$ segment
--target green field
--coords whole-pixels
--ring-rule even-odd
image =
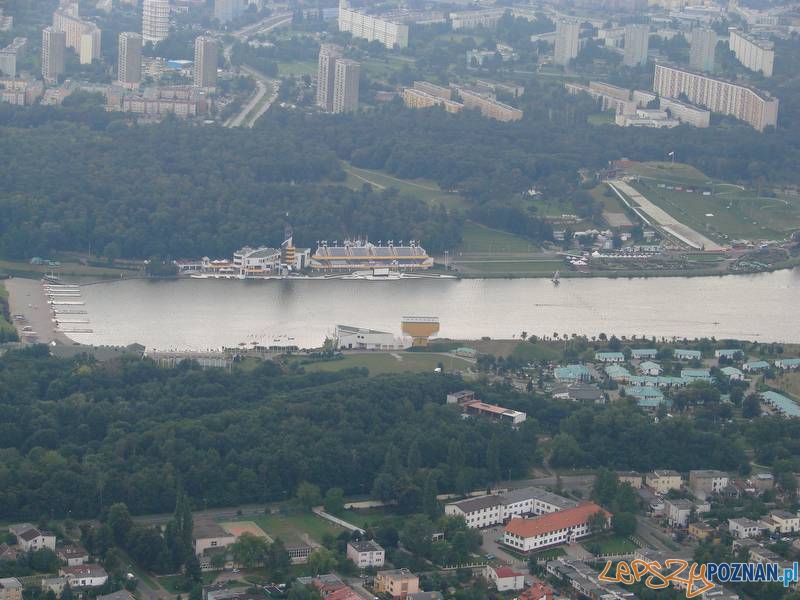
[[[142,273],[138,271],[129,269],[122,269],[111,267],[98,267],[85,265],[75,262],[62,262],[61,266],[57,267],[51,267],[43,265],[33,265],[26,261],[20,261],[0,260],[0,272],[6,272],[13,275],[22,276],[45,274],[52,272],[62,275],[85,275],[101,277],[105,277],[136,276]]]
[[[588,115],[587,122],[592,125],[596,125],[615,124],[615,111],[607,111]]]
[[[387,60],[375,59],[367,59],[361,61],[362,69],[371,76],[375,78],[386,78],[393,73],[403,70],[407,66],[412,69],[415,65],[414,61],[401,60],[393,57],[387,57]]]
[[[396,516],[390,513],[385,508],[373,508],[369,509],[348,510],[342,515],[337,515],[346,521],[363,529],[380,523],[383,521],[396,518]]]
[[[450,208],[460,208],[464,206],[465,201],[460,195],[444,191],[433,181],[423,179],[407,180],[399,178],[374,170],[358,168],[346,163],[341,163],[347,174],[345,185],[355,190],[360,190],[364,184],[368,183],[379,189],[395,188],[402,194],[414,196],[432,205],[440,205]]]
[[[183,575],[170,575],[156,578],[158,582],[166,591],[174,593],[186,593],[187,589],[186,584],[186,577]],[[218,574],[217,572],[206,572],[202,574],[202,579],[203,585],[209,585],[215,580]]]
[[[640,176],[642,181],[633,185],[650,200],[690,227],[723,241],[738,238],[781,239],[800,225],[800,202],[781,199],[760,197],[754,191],[744,189],[740,186],[709,178],[697,169],[688,165],[655,162],[634,165],[629,171]],[[666,187],[684,187],[683,192]],[[700,191],[711,191],[713,195],[705,196]],[[684,191],[688,187],[695,190],[691,193]]]
[[[273,539],[279,538],[287,544],[307,543],[306,538],[310,538],[320,544],[325,534],[336,536],[341,533],[344,529],[311,513],[297,513],[285,515],[266,515],[249,519],[255,522],[268,535]]]
[[[458,252],[467,253],[527,253],[539,250],[536,245],[522,237],[506,232],[494,229],[469,221],[464,224],[462,235],[462,244],[453,252],[454,257]]]
[[[303,75],[316,76],[317,74],[318,66],[316,62],[310,61],[294,61],[290,62],[278,62],[278,72],[280,76],[293,76],[302,77]]]
[[[349,354],[338,360],[311,363],[302,366],[308,372],[322,371],[333,372],[351,368],[368,368],[370,375],[410,372],[433,372],[441,361],[446,371],[461,370],[467,370],[471,365],[468,361],[455,357],[442,354],[397,352],[392,354],[382,353]]]
[[[2,312],[0,312],[0,332],[7,332],[8,334],[12,334],[16,332],[16,330],[13,324],[3,318]],[[0,306],[6,305],[8,301],[8,293],[3,284],[0,282]]]
[[[626,538],[615,536],[605,536],[596,538],[590,539],[582,543],[582,546],[589,551],[600,555],[619,554],[624,554],[634,552],[638,547],[632,542]]]

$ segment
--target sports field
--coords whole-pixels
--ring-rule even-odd
[[[234,522],[226,522],[220,523],[220,526],[231,534],[237,537],[237,538],[244,533],[248,533],[257,537],[269,537],[254,521],[236,521]]]
[[[321,543],[323,538],[326,533],[336,536],[341,533],[344,529],[311,513],[292,513],[294,514],[268,515],[261,516],[254,519],[255,524],[268,536],[273,539],[279,538],[288,545],[304,543],[312,545]]]
[[[368,368],[370,375],[410,372],[418,373],[423,372],[433,372],[441,361],[446,371],[460,370],[465,371],[472,365],[468,361],[448,355],[431,353],[419,353],[397,352],[395,353],[377,353],[349,354],[338,360],[310,363],[303,366],[306,371],[311,372],[320,371],[333,372],[351,368]]]

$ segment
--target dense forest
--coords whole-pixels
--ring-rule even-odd
[[[300,483],[309,482],[325,491],[338,486],[347,494],[369,494],[398,501],[409,513],[420,509],[425,489],[465,492],[509,477],[521,477],[544,456],[536,441],[548,438],[552,462],[565,466],[634,469],[747,468],[744,439],[753,444],[761,463],[772,464],[797,454],[798,424],[760,418],[750,431],[737,431],[710,424],[706,430],[684,417],[655,423],[632,405],[582,407],[501,388],[476,388],[483,399],[528,412],[528,421],[517,432],[484,420],[466,420],[444,402],[447,393],[465,386],[459,378],[429,374],[369,377],[361,370],[332,373],[284,373],[278,365],[269,362],[252,371],[201,370],[186,362],[176,369],[161,369],[151,362],[132,357],[99,364],[86,357],[63,360],[49,357],[45,346],[5,354],[0,365],[0,519],[35,518],[52,511],[53,516],[91,517],[116,502],[125,502],[133,513],[164,512],[175,506],[176,490],[185,489],[194,505],[219,506],[284,499],[294,496]]]
[[[16,258],[44,255],[53,250],[81,251],[114,258],[226,256],[243,245],[280,244],[285,223],[293,224],[297,244],[311,246],[318,239],[339,240],[349,236],[423,240],[430,252],[451,246],[459,240],[461,221],[414,198],[401,197],[393,191],[354,190],[332,183],[345,177],[334,154],[320,144],[288,128],[274,128],[265,135],[246,130],[227,130],[211,127],[193,127],[175,122],[139,127],[108,117],[99,109],[66,106],[64,117],[75,116],[80,124],[62,122],[54,110],[27,111],[4,107],[0,112],[0,134],[0,151],[7,158],[0,177],[0,255]]]

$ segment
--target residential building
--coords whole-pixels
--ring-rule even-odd
[[[517,600],[553,600],[554,595],[553,591],[550,587],[539,581],[535,581],[531,586],[520,593]]]
[[[138,87],[142,78],[142,36],[134,32],[123,32],[119,34],[118,55],[118,82],[125,87]]]
[[[0,562],[14,562],[22,553],[16,545],[9,545],[5,543],[0,543]]]
[[[652,361],[644,361],[639,364],[638,368],[639,372],[644,375],[653,376],[660,376],[663,370],[659,364]]]
[[[352,9],[347,0],[340,0],[339,4],[338,21],[339,30],[343,32],[350,32],[353,37],[372,41],[377,40],[389,49],[395,47],[404,48],[408,46],[409,25],[403,23],[370,15],[363,11]]]
[[[96,596],[95,600],[134,600],[134,596],[127,590],[123,589],[118,591],[103,595]]]
[[[776,368],[784,370],[792,370],[800,368],[800,358],[791,358],[787,359],[779,359],[774,362]]]
[[[22,595],[23,587],[20,581],[15,578],[0,578],[0,600],[22,600]]]
[[[800,417],[800,406],[789,398],[779,393],[772,391],[761,392],[761,399],[767,404],[776,412],[784,417],[793,418]]]
[[[770,41],[754,37],[736,29],[729,29],[729,47],[741,64],[748,69],[755,72],[760,72],[766,77],[771,77],[773,73],[774,54],[774,44]]]
[[[80,19],[77,2],[59,8],[53,13],[52,26],[55,30],[64,32],[66,36],[66,47],[75,51],[81,59],[82,64],[90,64],[92,59],[100,57],[100,31],[96,24]],[[90,35],[86,48],[88,55],[83,57],[83,37],[85,33]]]
[[[759,524],[747,518],[736,518],[728,520],[729,526],[729,530],[734,537],[741,539],[757,537],[761,532],[761,528]]]
[[[636,102],[637,107],[646,108],[654,101],[659,97],[657,95],[651,92],[643,90],[639,90],[633,89],[630,97]],[[635,358],[657,358],[657,350],[653,349],[646,349],[645,352],[653,352],[654,354],[645,357],[641,356],[637,356],[632,352],[632,356]]]
[[[194,522],[193,531],[193,548],[196,555],[200,557],[205,553],[210,550],[227,547],[236,541],[236,537],[211,519],[199,519]]]
[[[385,557],[385,553],[383,548],[373,540],[368,540],[364,541],[352,541],[347,544],[347,557],[355,563],[359,568],[380,567],[384,566]]]
[[[735,360],[740,358],[744,356],[743,352],[739,349],[716,349],[714,353],[716,358],[722,358],[731,360]]]
[[[742,366],[743,371],[750,372],[759,372],[769,370],[770,366],[768,362],[760,360],[745,362]]]
[[[148,119],[159,120],[170,113],[181,118],[187,118],[205,114],[208,110],[210,103],[202,89],[190,86],[173,86],[169,87],[147,88],[141,93],[126,93],[118,97],[108,96],[107,110],[127,112],[138,114]],[[233,267],[229,266],[231,274],[235,271]]]
[[[470,498],[445,505],[445,515],[463,516],[469,528],[481,528],[501,524],[514,517],[549,514],[578,506],[577,502],[537,487],[529,487],[509,491],[496,495],[488,495]]]
[[[682,123],[688,124],[696,127],[705,128],[710,126],[710,111],[687,104],[674,99],[664,98],[659,98],[659,107],[663,110],[667,111],[672,118],[676,119]]]
[[[761,518],[759,525],[772,533],[788,534],[800,532],[800,517],[797,513],[793,513],[783,510],[773,510],[766,516]]]
[[[598,577],[599,573],[584,562],[562,558],[546,562],[546,570],[547,574],[564,582],[572,588],[576,597],[584,597],[593,600],[634,600],[638,597],[626,587],[600,581]]]
[[[702,354],[700,350],[680,349],[673,349],[673,358],[680,360],[699,360],[702,358]],[[657,65],[657,69],[661,65]]]
[[[0,78],[0,101],[20,106],[28,106],[34,103],[44,93],[44,85],[41,81],[32,79],[22,79]]]
[[[720,493],[724,488],[728,486],[730,479],[727,473],[716,470],[691,470],[689,473],[689,489],[696,498],[703,500],[712,495]]]
[[[214,0],[214,18],[219,21],[220,25],[224,25],[242,15],[245,9],[245,0]]]
[[[565,367],[556,367],[554,370],[554,376],[557,381],[562,382],[588,382],[591,378],[591,373],[588,367],[580,364],[570,364]]]
[[[403,91],[403,97],[404,103],[407,107],[416,109],[427,108],[435,106],[443,106],[446,111],[450,113],[460,112],[464,108],[463,104],[437,96],[432,95],[414,88],[405,88]]]
[[[554,388],[551,393],[552,399],[561,399],[582,402],[596,403],[603,404],[606,399],[604,393],[595,385],[580,383],[576,383]]]
[[[67,584],[67,579],[64,577],[48,577],[41,580],[41,587],[43,592],[52,591],[57,597],[60,596]]]
[[[83,564],[85,565],[59,567],[59,575],[65,577],[71,588],[82,587],[99,587],[104,585],[108,580],[108,576],[104,568],[98,564]]]
[[[56,553],[59,559],[68,566],[78,566],[88,563],[89,559],[89,555],[87,550],[81,546],[74,545],[70,546],[61,546],[57,548]]]
[[[21,37],[16,37],[9,45],[4,48],[0,49],[0,77],[9,78],[14,79],[17,75],[17,60],[18,56],[27,43],[27,38]]]
[[[633,471],[617,471],[616,473],[618,480],[620,484],[626,484],[630,485],[634,489],[639,489],[642,487],[643,479],[643,474]]]
[[[9,532],[15,535],[17,541],[17,545],[25,552],[34,552],[43,548],[48,548],[55,551],[56,543],[56,536],[51,533],[41,531],[29,523],[8,526]]]
[[[343,349],[379,350],[382,349],[402,349],[403,345],[392,333],[344,325],[337,325],[334,337],[336,348]]]
[[[517,591],[524,589],[525,585],[525,577],[523,573],[520,573],[509,567],[487,565],[484,569],[484,576],[487,581],[496,588],[498,592]]]
[[[686,527],[692,512],[695,508],[694,503],[690,500],[682,498],[678,499],[666,499],[664,502],[664,510],[665,516],[671,527]]]
[[[447,100],[452,100],[452,89],[449,87],[440,86],[426,81],[413,81],[413,87],[414,89],[425,93],[429,95],[441,98]]]
[[[644,359],[649,359],[651,360],[657,358],[658,354],[658,350],[654,348],[649,348],[645,349],[632,349],[631,354],[632,358],[641,360]],[[638,91],[633,92],[637,93]]]
[[[459,94],[463,103],[464,107],[471,109],[478,109],[484,117],[505,122],[521,120],[524,113],[520,110],[486,96],[463,88],[459,88]]]
[[[595,360],[599,362],[608,363],[621,363],[625,361],[625,355],[621,352],[613,352],[606,351],[602,352],[595,352]]]
[[[90,64],[95,60],[100,60],[101,56],[101,31],[95,24],[91,23],[86,26],[81,34],[80,41],[80,47],[79,56],[81,64]]]
[[[142,0],[142,37],[145,43],[156,43],[168,37],[170,26],[169,18],[170,12],[169,0]]]
[[[711,29],[699,27],[695,27],[691,32],[690,37],[690,59],[689,64],[691,69],[701,72],[713,72],[714,69],[717,40],[717,34]]]
[[[446,399],[446,404],[460,404],[472,401],[476,399],[474,391],[468,390],[462,390],[451,394],[447,394]]]
[[[217,82],[218,58],[218,44],[215,38],[208,36],[200,36],[196,38],[194,46],[194,78],[193,82],[195,86],[206,89],[212,89],[216,88]]]
[[[489,9],[452,12],[449,15],[452,31],[474,29],[478,27],[483,27],[487,29],[493,29],[506,11],[502,8],[498,9],[494,8]]]
[[[701,521],[699,521],[688,524],[688,535],[699,542],[713,538],[715,529],[706,523]]]
[[[361,64],[355,61],[348,59],[337,59],[335,63],[335,73],[333,95],[333,113],[347,113],[358,111],[359,89],[359,83]]]
[[[317,92],[316,101],[317,105],[327,112],[333,112],[334,85],[336,72],[335,68],[336,60],[342,57],[342,48],[334,44],[321,44],[318,60]]]
[[[57,81],[59,76],[63,74],[65,70],[65,62],[66,34],[51,27],[47,27],[43,29],[42,50],[42,75],[46,83],[53,83]]]
[[[763,131],[767,126],[777,126],[779,100],[756,89],[657,63],[654,80],[654,89],[660,96],[673,99],[685,94],[689,102],[719,113],[733,116],[749,124],[759,131]]]
[[[423,591],[419,592],[411,593],[406,596],[406,600],[443,600],[443,596],[441,592],[435,591]]]
[[[504,530],[503,543],[517,551],[525,553],[549,546],[576,541],[591,534],[590,522],[594,514],[602,513],[608,521],[612,515],[596,504],[590,502],[571,508],[530,519],[512,518]]]
[[[629,25],[625,27],[625,41],[623,59],[623,65],[633,67],[647,64],[649,43],[649,26],[645,25]]]
[[[410,594],[419,592],[419,577],[411,572],[407,569],[401,569],[379,571],[376,575],[374,581],[374,588],[377,593],[384,593],[388,594],[394,599],[404,599]]]
[[[605,366],[604,370],[606,374],[612,381],[621,382],[626,382],[630,380],[631,374],[626,368],[621,366],[617,364],[612,364]]]
[[[757,492],[773,489],[774,485],[774,476],[770,473],[757,473],[751,477],[750,483]]]
[[[727,366],[721,368],[721,372],[725,375],[732,381],[740,381],[746,379],[742,371],[735,367]]]
[[[465,415],[478,416],[508,423],[514,427],[518,426],[526,420],[527,416],[525,412],[515,410],[491,404],[485,403],[479,400],[474,400],[460,405]]]
[[[656,470],[645,475],[645,484],[658,494],[665,494],[671,490],[680,490],[682,485],[682,479],[679,472],[672,470]]]
[[[565,66],[578,55],[579,47],[580,24],[577,20],[567,19],[560,19],[556,24],[556,34],[554,54],[554,64],[558,65]]]
[[[700,381],[704,381],[711,382],[712,380],[709,369],[681,369],[681,378],[685,379],[691,382]]]
[[[636,110],[638,105],[638,101],[630,99],[630,90],[604,83],[591,81],[588,86],[580,84],[567,82],[563,85],[569,94],[576,95],[582,93],[586,93],[594,99],[600,100],[601,109],[604,111],[612,111],[617,115],[635,115]]]
[[[619,113],[615,115],[615,124],[624,127],[672,128],[677,127],[680,123],[677,119],[673,119],[664,111],[657,109],[644,109],[636,108],[635,114],[625,114]]]

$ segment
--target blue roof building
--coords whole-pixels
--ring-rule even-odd
[[[800,368],[800,358],[790,358],[786,359],[780,359],[775,361],[775,366],[782,369],[795,369]]]
[[[723,358],[734,359],[739,355],[745,354],[739,349],[719,349],[715,351],[715,357],[719,358]]]
[[[564,367],[556,367],[554,370],[554,376],[557,381],[571,381],[575,382],[582,381],[589,381],[591,378],[591,374],[587,366],[579,364],[571,364]]]
[[[707,381],[711,382],[712,380],[709,369],[681,369],[681,378],[682,378],[690,382],[699,381]]]
[[[647,349],[632,349],[631,352],[632,357],[636,359],[651,359],[656,358],[658,354],[658,350],[653,348]]]
[[[722,373],[724,374],[732,380],[740,380],[744,379],[744,375],[740,369],[729,366],[721,368]]]
[[[625,388],[624,387],[626,395],[637,399],[644,398],[654,398],[662,400],[664,399],[663,393],[658,389],[654,387],[638,386],[629,386]]]
[[[768,391],[761,394],[763,400],[779,413],[786,417],[795,418],[800,417],[800,406],[795,402],[782,394],[772,391]]]
[[[659,364],[652,361],[644,361],[639,364],[638,369],[643,374],[655,376],[660,375],[663,370]]]
[[[692,360],[696,359],[698,360],[702,358],[702,354],[700,350],[678,349],[673,350],[673,356],[678,359],[685,360]]]
[[[753,361],[744,363],[742,368],[745,371],[751,372],[769,370],[770,366],[768,362],[761,360],[757,361]]]
[[[595,360],[602,362],[608,362],[617,363],[624,362],[625,358],[624,354],[621,352],[602,352],[595,352]]]
[[[617,364],[610,364],[612,365],[607,365],[604,369],[609,378],[615,381],[627,381],[631,376],[630,372],[626,368],[621,366]]]
[[[644,375],[640,376],[631,376],[628,381],[633,385],[638,386],[657,387],[661,388],[666,387],[682,387],[687,385],[690,381],[681,377],[665,376],[651,376]]]

